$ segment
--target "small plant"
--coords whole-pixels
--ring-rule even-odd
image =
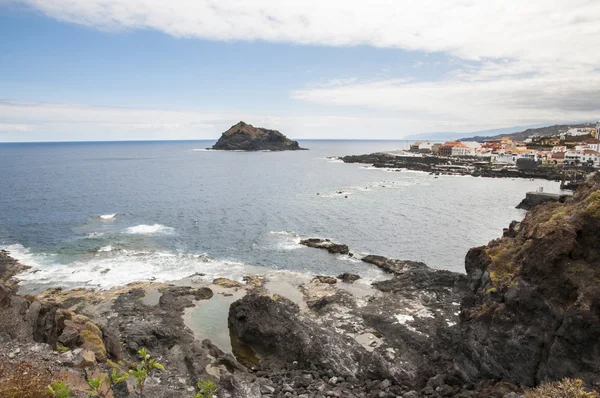
[[[68,387],[67,383],[61,382],[53,382],[48,388],[46,391],[50,395],[55,398],[70,398],[71,396],[72,389]]]
[[[101,397],[105,395],[101,392],[102,383],[103,385],[104,380],[102,380],[102,376],[98,376],[97,378],[93,379],[88,379],[87,381],[89,386],[88,391],[90,392],[89,397]]]
[[[141,361],[136,368],[129,371],[129,373],[135,377],[136,381],[136,388],[138,388],[142,397],[143,395],[144,383],[148,376],[149,372],[153,369],[158,369],[164,371],[164,366],[152,359],[150,355],[145,348],[143,348],[137,352],[141,358]]]
[[[117,371],[117,369],[113,368],[112,373],[109,375],[111,384],[118,384],[127,380],[130,376],[127,372]]]
[[[216,392],[218,388],[217,385],[212,382],[208,380],[201,380],[198,384],[197,382],[198,393],[193,397],[196,398],[213,398],[214,393]]]

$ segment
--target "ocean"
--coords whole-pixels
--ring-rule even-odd
[[[559,192],[558,182],[517,179],[491,179],[457,176],[431,176],[426,173],[407,171],[393,172],[332,160],[327,157],[409,148],[407,141],[330,141],[308,140],[299,142],[309,151],[281,152],[225,152],[204,150],[215,141],[58,143],[0,144],[0,246],[32,269],[20,276],[22,290],[34,292],[50,287],[85,287],[108,288],[140,280],[176,281],[195,273],[239,279],[246,274],[269,274],[336,275],[346,271],[361,275],[366,282],[386,277],[374,267],[359,261],[366,253],[424,262],[435,268],[464,272],[464,258],[468,249],[498,237],[511,220],[520,220],[525,213],[514,208],[527,193],[540,187],[549,192]],[[334,255],[299,245],[300,238],[321,237],[348,245],[356,257]]]

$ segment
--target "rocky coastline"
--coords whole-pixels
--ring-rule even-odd
[[[242,121],[223,133],[219,139],[211,149],[215,150],[238,151],[282,151],[305,150],[299,146],[298,142],[289,139],[278,131],[255,127]]]
[[[346,163],[353,163],[366,164],[376,168],[399,170],[403,169],[426,172],[437,175],[467,175],[477,177],[542,179],[554,181],[563,181],[563,172],[560,168],[546,167],[538,167],[534,169],[523,169],[499,167],[494,167],[478,158],[447,158],[429,155],[419,156],[399,156],[386,153],[374,153],[372,154],[343,156],[338,158]]]
[[[36,296],[19,296],[17,275],[26,268],[4,251],[0,253],[0,392],[8,396],[44,397],[45,384],[61,379],[71,385],[74,397],[86,397],[89,378],[130,372],[139,362],[138,350],[145,348],[165,369],[151,371],[144,383],[144,397],[195,397],[198,382],[209,381],[218,386],[216,397],[350,397],[372,398],[377,397],[546,397],[529,388],[565,378],[580,379],[588,392],[600,391],[600,332],[600,178],[593,174],[566,202],[541,204],[532,209],[521,222],[513,222],[500,238],[469,251],[465,260],[466,274],[432,269],[423,263],[369,255],[360,260],[384,271],[390,278],[373,283],[365,295],[354,294],[358,275],[318,276],[297,286],[303,298],[298,302],[269,291],[266,279],[250,275],[241,282],[222,278],[206,282],[199,276],[187,286],[146,282],[103,291],[50,289]],[[185,311],[219,294],[240,296],[230,307],[226,321],[230,331],[232,354],[225,352],[208,340],[199,341],[183,319]],[[105,397],[141,397],[133,378],[103,384]],[[350,252],[348,246],[314,238],[302,244],[342,255]],[[23,384],[36,395],[7,395],[11,383]],[[24,379],[23,374],[39,376]]]

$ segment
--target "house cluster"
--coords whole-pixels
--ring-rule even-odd
[[[450,141],[443,143],[433,143],[429,141],[416,142],[410,146],[410,151],[415,153],[430,154],[445,157],[476,157],[485,158],[492,163],[506,165],[513,165],[525,163],[557,165],[562,164],[575,166],[586,165],[600,167],[600,120],[595,127],[571,128],[565,131],[560,131],[556,136],[545,136],[533,135],[522,141],[514,140],[509,136],[505,136],[500,139],[486,141],[482,143],[471,141]]]

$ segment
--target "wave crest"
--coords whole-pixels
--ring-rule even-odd
[[[174,228],[166,226],[160,224],[156,224],[150,225],[143,224],[135,226],[129,227],[123,230],[123,233],[130,234],[152,235],[155,234],[171,234],[175,232]]]

